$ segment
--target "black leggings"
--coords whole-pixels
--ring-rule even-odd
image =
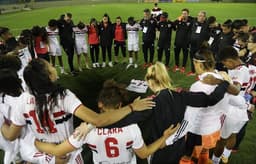
[[[190,60],[191,64],[190,62],[191,66],[191,70],[194,74],[195,73],[195,69],[193,61],[194,56],[197,51],[198,50],[192,49],[190,51]]]
[[[179,66],[179,59],[181,50],[182,48],[183,54],[183,58],[182,67],[185,67],[187,62],[188,54],[188,46],[179,46],[175,45],[174,51],[175,55],[175,65],[178,66]]]
[[[123,57],[126,57],[126,47],[125,42],[115,41],[114,42],[114,48],[115,56],[118,56],[119,52],[119,48],[120,46],[121,50]]]
[[[149,63],[148,62],[148,48],[150,52],[150,61],[149,62],[152,63],[153,63],[154,55],[154,41],[152,42],[144,42],[144,40],[142,46],[144,57],[144,58],[145,63]]]
[[[165,51],[165,65],[168,66],[169,66],[170,56],[170,48],[166,48],[158,47],[158,61],[162,62],[160,61],[162,61],[163,51]]]
[[[92,62],[92,63],[96,63],[94,62],[98,63],[99,61],[99,44],[94,44],[96,45],[90,45],[90,54]]]
[[[104,46],[106,45],[101,45],[103,60],[103,62],[106,62],[106,52],[107,50],[109,62],[113,61],[112,60],[112,55],[111,51],[112,45]]]

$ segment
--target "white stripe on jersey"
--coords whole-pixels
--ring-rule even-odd
[[[60,45],[58,39],[59,34],[59,30],[56,28],[54,31],[52,30],[48,27],[46,27],[46,30],[48,34],[49,47],[59,47]]]
[[[247,90],[247,92],[249,92],[253,89],[254,89],[256,82],[256,66],[249,64],[248,66],[250,78],[250,84],[249,82],[250,85]]]

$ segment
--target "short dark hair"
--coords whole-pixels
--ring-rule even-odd
[[[53,19],[50,19],[48,23],[48,26],[52,27],[56,27],[58,23],[57,20]]]
[[[241,19],[243,20],[239,19],[237,19],[233,21],[232,26],[233,29],[241,29],[242,26],[246,26],[248,22],[246,19]]]
[[[227,20],[221,25],[228,28],[230,28],[232,27],[232,20],[230,19]]]
[[[145,9],[144,10],[145,13],[150,13],[150,9],[147,8]]]
[[[211,16],[209,17],[208,17],[207,21],[208,25],[212,24],[212,23],[216,22],[216,17],[215,16]]]
[[[248,33],[240,32],[239,31],[237,38],[237,40],[241,40],[243,42],[247,42],[249,38],[249,34]]]
[[[254,32],[250,34],[252,39],[252,42],[255,43],[256,43],[256,32]]]
[[[180,11],[187,11],[185,12],[189,13],[189,9],[185,8]]]
[[[228,46],[224,47],[224,48],[220,50],[219,60],[222,61],[226,60],[227,59],[239,59],[238,52],[234,49],[235,48],[231,46]]]
[[[72,14],[70,13],[66,13],[66,15],[70,18],[72,18]]]
[[[0,36],[8,32],[9,32],[9,28],[5,27],[1,27],[0,30]]]
[[[77,25],[78,28],[81,29],[85,28],[85,24],[83,22],[79,21],[79,23]]]

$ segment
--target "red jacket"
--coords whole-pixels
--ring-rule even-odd
[[[94,45],[99,44],[99,37],[98,32],[95,26],[89,26],[88,29],[88,42],[90,45]]]

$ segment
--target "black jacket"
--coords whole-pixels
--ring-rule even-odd
[[[194,20],[191,30],[190,42],[191,50],[195,50],[195,51],[199,50],[199,49],[204,41],[208,41],[209,39],[209,31],[210,33],[207,22],[201,23],[196,20]]]
[[[182,47],[186,46],[187,47],[189,43],[190,39],[190,35],[192,24],[193,19],[194,18],[190,17],[189,16],[187,21],[178,20],[177,19],[174,23],[176,27],[176,31],[175,42],[174,44],[177,46],[181,46]]]
[[[126,23],[121,23],[121,25],[125,39],[127,39],[127,34],[126,27]],[[116,22],[115,24],[114,22],[113,27],[113,38],[115,38]]]
[[[102,21],[99,25],[99,29],[100,43],[103,46],[111,46],[113,41],[113,35],[114,37],[113,31],[113,27],[112,23],[109,22],[107,26],[108,27],[104,27],[104,26]]]
[[[59,20],[58,23],[59,34],[60,38],[60,42],[63,47],[72,46],[74,46],[74,38],[73,29],[74,25],[72,20],[70,23],[68,23],[64,20]]]
[[[154,41],[156,37],[156,35],[157,21],[153,18],[152,17],[148,20],[142,19],[140,22],[141,27],[143,32],[142,37],[142,41],[145,42],[154,42]]]
[[[160,33],[158,43],[158,47],[165,48],[170,48],[171,43],[172,31],[172,30],[176,28],[175,27],[173,23],[174,22],[172,22],[168,20],[166,21],[158,22],[157,26],[157,30],[158,29]]]
[[[210,37],[208,43],[211,43],[210,48],[214,54],[215,55],[217,55],[219,51],[219,45],[221,36],[222,30],[220,26],[219,24],[219,26],[212,28],[210,28]],[[210,41],[211,39],[212,41],[212,42]]]

